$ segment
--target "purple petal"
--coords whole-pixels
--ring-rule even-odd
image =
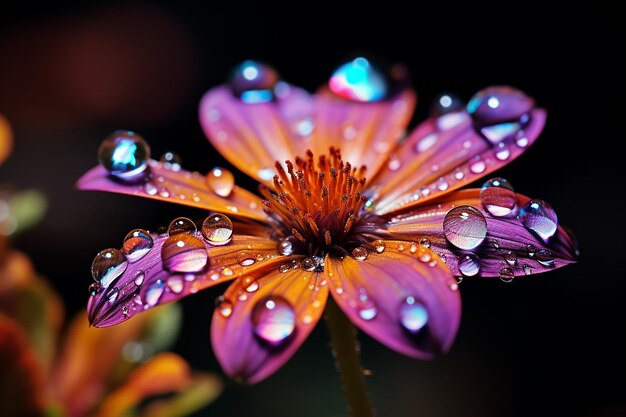
[[[576,245],[572,236],[559,226],[553,236],[546,241],[539,235],[526,228],[518,216],[500,217],[493,216],[481,205],[479,189],[470,189],[453,193],[440,199],[428,203],[403,214],[388,215],[389,222],[386,230],[392,238],[421,242],[439,255],[456,276],[500,277],[507,281],[511,276],[528,275],[544,272],[567,265],[576,261]],[[451,209],[463,206],[470,206],[481,212],[486,221],[487,236],[474,249],[466,250],[452,244],[444,234],[444,220]],[[517,194],[518,206],[521,207],[529,201],[528,197]]]
[[[369,335],[391,348],[409,356],[424,359],[429,359],[449,349],[458,330],[461,312],[461,301],[456,281],[443,263],[429,250],[416,245],[412,248],[408,242],[388,241],[376,241],[364,260],[362,254],[340,260],[327,259],[326,263],[332,295],[341,308],[356,325]]]
[[[297,142],[308,141],[308,135],[300,136],[296,135],[299,129],[311,122],[309,97],[305,92],[285,84],[286,93],[277,95],[276,101],[249,104],[236,97],[227,86],[217,87],[207,92],[201,101],[199,112],[200,121],[205,133],[215,148],[235,166],[253,178],[269,184],[274,176],[275,161],[293,160],[299,149]]]
[[[224,294],[222,303],[218,305],[213,317],[211,331],[211,338],[214,351],[225,372],[230,376],[241,382],[253,384],[269,376],[282,366],[295,352],[310,333],[321,316],[325,306],[328,290],[323,273],[308,272],[300,268],[297,256],[271,269],[258,269],[233,283]]]
[[[214,211],[224,212],[233,215],[263,221],[267,219],[262,207],[261,200],[253,194],[239,187],[235,186],[232,191],[227,197],[223,197],[213,192],[207,184],[205,177],[198,173],[181,170],[177,171],[165,168],[162,163],[152,160],[149,164],[151,175],[142,183],[125,183],[111,177],[106,169],[102,166],[97,166],[83,175],[77,183],[78,189],[104,191],[137,196],[204,209]]]
[[[346,100],[324,89],[316,95],[314,119],[316,124],[313,134],[312,150],[316,154],[327,153],[331,146],[340,149],[343,160],[351,163],[353,167],[366,166],[368,178],[373,178],[405,132],[415,107],[416,95],[412,90],[404,90],[382,101],[374,102],[361,102]]]
[[[372,182],[372,197],[376,203],[376,213],[383,214],[413,206],[459,188],[491,173],[509,163],[520,155],[535,141],[542,130],[546,119],[546,112],[541,109],[533,109],[524,123],[502,123],[493,127],[478,129],[467,111],[457,111],[427,120],[417,127],[411,135],[390,157],[386,166]],[[491,139],[486,138],[487,133]]]
[[[150,234],[153,242],[151,248],[146,252],[137,252],[136,256],[129,255],[128,245],[121,251],[126,253],[127,264],[120,275],[106,280],[107,287],[92,284],[88,305],[89,322],[96,327],[106,327],[121,323],[142,312],[156,306],[177,300],[222,282],[229,281],[279,260],[276,241],[258,237],[235,235],[230,243],[222,246],[213,246],[205,240],[200,232],[193,232],[188,234],[178,234],[168,238],[167,234],[162,235]]]

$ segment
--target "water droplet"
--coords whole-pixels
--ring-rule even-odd
[[[150,157],[150,149],[146,141],[139,135],[131,131],[118,130],[105,139],[101,144],[98,151],[98,157],[99,161],[107,170],[113,176],[127,182],[135,182],[145,179],[149,173],[148,164]]]
[[[465,276],[474,276],[478,274],[480,270],[480,260],[476,255],[472,254],[465,254],[460,257],[458,264],[459,271]]]
[[[424,137],[420,140],[417,143],[415,148],[418,153],[420,153],[424,152],[429,149],[436,143],[437,139],[437,134],[433,133]]]
[[[531,112],[535,105],[534,100],[526,95],[521,91],[507,86],[496,86],[487,88],[478,92],[467,104],[467,110],[472,117],[474,123],[480,127],[495,125],[507,122],[517,121],[526,116]]]
[[[329,81],[329,86],[330,90],[339,96],[346,99],[363,102],[371,102],[381,100],[385,98],[389,87],[386,79],[382,72],[371,62],[367,58],[359,57],[336,68]]]
[[[544,240],[547,240],[554,235],[557,230],[558,220],[556,213],[549,204],[542,200],[531,200],[526,204],[524,205],[520,211],[520,218],[524,226],[538,235]]]
[[[540,249],[536,252],[535,257],[540,264],[547,267],[551,267],[550,268],[555,266],[555,261],[552,252],[546,249]]]
[[[367,300],[361,304],[358,308],[358,314],[361,319],[368,321],[374,319],[378,313],[378,309],[376,304],[372,300]]]
[[[182,158],[177,154],[173,152],[168,151],[161,156],[160,160],[163,164],[164,168],[177,172],[181,170],[182,162]]]
[[[227,276],[231,276],[235,273],[230,268],[226,267],[221,270],[222,275]]]
[[[484,208],[492,215],[498,217],[507,216],[514,212],[517,206],[517,196],[511,184],[506,179],[497,177],[489,180],[484,183],[480,192],[480,201]]]
[[[484,160],[480,159],[476,159],[470,166],[470,171],[475,174],[480,174],[484,172],[486,168],[486,164]]]
[[[184,280],[182,276],[178,275],[172,275],[174,276],[170,276],[167,280],[167,285],[168,287],[173,293],[178,294],[182,292],[184,287]]]
[[[233,225],[230,219],[225,215],[219,213],[215,213],[207,217],[203,222],[201,231],[204,238],[213,245],[224,245],[229,243],[232,239]]]
[[[403,328],[412,334],[416,334],[426,327],[428,323],[429,315],[425,305],[412,296],[408,296],[402,303],[399,310],[400,323]]]
[[[117,287],[113,287],[112,290],[111,289],[107,295],[109,304],[110,303],[115,303],[119,294],[119,290]]]
[[[188,218],[184,217],[180,217],[173,220],[168,227],[168,235],[171,236],[184,233],[188,234],[196,232],[197,228],[194,222]]]
[[[95,296],[101,291],[103,287],[99,284],[97,283],[93,283],[88,287],[88,291],[91,296]]]
[[[474,249],[482,243],[486,236],[487,232],[487,223],[482,213],[474,207],[468,206],[460,206],[450,210],[445,216],[443,224],[443,232],[449,242],[458,248],[467,250]]]
[[[417,252],[418,248],[417,243],[413,242],[411,242],[409,251],[410,251],[411,254],[415,254]]]
[[[235,184],[235,179],[233,174],[229,170],[219,167],[215,167],[207,173],[206,178],[206,182],[209,187],[213,192],[219,196],[224,197],[228,197],[231,193],[234,188]]]
[[[426,263],[430,261],[431,261],[432,257],[429,251],[423,250],[423,248],[421,252],[418,256],[418,258],[421,262]]]
[[[238,262],[240,266],[245,267],[253,265],[256,262],[255,255],[251,253],[247,252],[242,252],[238,257]]]
[[[157,186],[153,183],[152,182],[148,182],[144,185],[144,189],[147,194],[153,196],[157,194],[158,190]]]
[[[511,154],[509,148],[503,143],[499,143],[495,155],[496,159],[500,160],[501,161],[507,160],[510,156]]]
[[[219,313],[225,318],[226,318],[230,317],[233,311],[233,306],[231,302],[226,299],[222,296],[219,296],[216,300],[216,307]]]
[[[298,264],[297,260],[293,259],[289,261],[284,263],[279,266],[279,271],[282,273],[284,273],[292,269],[294,269],[298,267]]]
[[[257,302],[252,311],[251,318],[253,325],[254,334],[263,341],[272,346],[278,346],[285,342],[295,331],[296,316],[293,308],[289,302],[282,297],[278,296],[271,296]]]
[[[405,245],[403,243],[399,243],[397,246],[398,253],[399,252],[403,252],[405,249]]]
[[[529,243],[526,247],[527,252],[530,257],[533,257],[535,254],[537,249],[532,245],[530,244]]]
[[[274,100],[274,89],[279,81],[279,75],[275,69],[268,65],[252,60],[246,60],[235,68],[231,76],[230,84],[233,94],[241,99],[243,102],[251,104],[268,102]]]
[[[504,267],[500,269],[499,273],[499,277],[501,281],[508,283],[512,282],[515,277],[515,275],[513,269],[509,267]]]
[[[438,96],[433,102],[430,107],[429,112],[430,117],[436,117],[455,111],[461,110],[464,106],[463,101],[457,96],[453,94],[449,93],[443,93]]]
[[[513,252],[509,251],[503,255],[503,257],[506,263],[510,266],[515,266],[517,262],[517,256]]]
[[[142,229],[135,229],[128,233],[124,239],[123,245],[121,251],[130,262],[134,262],[145,256],[153,246],[153,240],[149,233]]]
[[[128,316],[129,312],[129,309],[127,305],[124,305],[122,309],[122,313],[125,317]]]
[[[526,276],[527,275],[531,275],[532,273],[533,268],[530,266],[526,264],[523,265],[523,270]]]
[[[419,244],[424,247],[426,248],[430,248],[431,247],[431,243],[429,239],[425,237],[422,237],[420,240]]]
[[[437,189],[440,191],[446,191],[449,187],[449,185],[445,179],[445,178],[441,177],[437,182]]]
[[[306,137],[310,135],[313,131],[315,127],[314,120],[311,118],[305,118],[303,119],[298,121],[295,125],[295,129],[294,129],[297,134],[302,137]]]
[[[526,136],[522,136],[517,139],[516,140],[516,145],[521,148],[526,148],[524,147],[528,146],[529,140]]]
[[[271,181],[273,178],[275,174],[274,175],[274,170],[271,168],[263,168],[265,169],[260,169],[257,173],[258,176],[263,180],[267,181]]]
[[[306,271],[311,271],[320,272],[324,271],[324,258],[318,256],[306,257],[302,262],[302,268]]]
[[[207,251],[201,241],[193,236],[186,234],[178,234],[168,238],[163,245],[161,255],[164,267],[171,272],[188,273],[193,273],[198,272],[205,268],[208,262],[208,256]]]
[[[464,178],[464,173],[460,168],[456,168],[454,172],[454,177],[455,179],[460,181],[461,180]]]
[[[109,248],[101,251],[97,254],[92,263],[91,271],[93,279],[101,285],[106,288],[120,276],[124,273],[128,265],[128,262],[124,255],[118,250],[113,248]]]
[[[388,163],[388,168],[392,171],[397,171],[401,166],[401,162],[400,160],[396,158],[392,158]]]
[[[369,254],[366,248],[361,246],[354,248],[352,251],[352,256],[357,260],[362,261],[366,260]]]
[[[149,287],[145,294],[145,301],[147,305],[151,307],[156,305],[161,297],[164,291],[164,284],[162,280],[158,280]]]
[[[374,240],[373,245],[374,247],[376,252],[379,253],[379,254],[384,252],[386,248],[386,242],[380,239],[375,241]]]
[[[251,277],[244,277],[242,280],[242,285],[245,289],[247,292],[251,293],[257,291],[259,287],[259,283],[258,282],[255,278]]]
[[[284,238],[286,239],[281,240],[279,244],[279,253],[282,255],[286,255],[284,256],[291,255],[293,252],[293,242],[288,238]]]

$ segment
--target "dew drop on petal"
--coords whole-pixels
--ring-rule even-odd
[[[141,271],[138,271],[134,279],[135,285],[140,286],[143,284],[145,278],[145,274]]]
[[[253,308],[251,315],[254,333],[258,338],[272,346],[278,346],[285,342],[295,331],[296,315],[294,310],[290,303],[282,297],[278,296],[271,296],[258,301]]]
[[[119,250],[113,248],[109,248],[101,251],[97,254],[92,263],[91,271],[93,279],[102,286],[106,288],[121,275],[122,275],[128,266],[128,262],[126,258]]]
[[[103,287],[99,284],[97,283],[93,283],[88,287],[88,291],[91,296],[95,296],[101,291]]]
[[[117,287],[113,287],[109,292],[107,295],[108,297],[108,302],[111,303],[115,303],[119,294],[119,290]]]
[[[467,105],[467,111],[472,116],[474,123],[480,126],[490,126],[519,120],[528,114],[534,107],[535,103],[533,99],[525,95],[522,91],[506,86],[494,86],[481,90],[471,98]]]
[[[98,151],[98,160],[107,170],[110,174],[121,180],[128,182],[136,182],[144,179],[149,175],[148,163],[150,156],[150,149],[146,141],[139,135],[131,131],[118,130],[105,139],[101,144]]]
[[[219,213],[215,213],[207,217],[203,222],[201,231],[204,238],[210,243],[214,245],[224,245],[229,243],[232,239],[233,227],[232,221],[225,215]]]
[[[475,174],[480,174],[484,172],[486,168],[486,164],[484,160],[480,159],[476,159],[470,166],[470,171]]]
[[[234,188],[235,184],[235,179],[233,174],[228,170],[224,168],[219,167],[215,167],[207,173],[206,178],[206,182],[208,186],[213,192],[219,196],[224,197],[228,197],[231,193]]]
[[[539,249],[535,254],[535,259],[542,265],[550,268],[555,266],[555,263],[554,256],[551,251],[550,251],[546,249]]]
[[[176,294],[180,294],[183,290],[184,286],[184,280],[182,276],[180,275],[173,275],[167,279],[167,286],[170,290],[172,292]]]
[[[520,211],[520,218],[524,226],[538,235],[544,240],[547,240],[555,234],[558,224],[558,219],[556,213],[549,204],[542,200],[531,200],[526,204],[524,205]]]
[[[357,307],[359,317],[364,320],[368,321],[373,319],[377,316],[378,312],[378,307],[372,300],[367,300]]]
[[[173,220],[168,227],[168,235],[171,236],[184,233],[188,234],[196,232],[197,228],[194,222],[188,218],[184,217],[180,217]]]
[[[247,292],[251,293],[257,291],[259,287],[259,283],[258,282],[255,278],[251,277],[244,277],[242,280],[242,285]]]
[[[513,269],[509,267],[504,267],[500,269],[499,273],[499,277],[501,281],[508,283],[512,282],[515,277],[515,275]]]
[[[193,236],[186,234],[178,234],[168,238],[163,244],[161,255],[164,267],[171,272],[186,273],[193,273],[198,272],[205,268],[208,262],[208,256],[207,251],[201,241]]]
[[[293,252],[293,243],[290,239],[286,238],[282,240],[281,240],[279,244],[279,253],[282,255],[286,255],[284,256],[291,255]]]
[[[333,73],[329,81],[329,87],[332,92],[343,98],[355,101],[366,102],[371,102],[381,100],[386,97],[389,88],[387,80],[382,71],[369,60],[363,57],[358,57],[351,61],[338,67]]]
[[[233,304],[222,296],[219,296],[216,300],[216,308],[219,313],[225,318],[226,318],[230,317],[233,311]]]
[[[429,239],[425,237],[422,237],[420,240],[419,244],[424,247],[426,248],[430,248],[431,247],[431,243]]]
[[[311,256],[313,257],[308,257],[302,260],[302,267],[305,271],[309,271],[320,272],[324,271],[324,258],[317,256]]]
[[[460,257],[458,264],[458,268],[463,275],[468,277],[477,275],[480,270],[480,261],[478,257],[474,254],[465,254]]]
[[[399,310],[400,324],[405,330],[412,334],[416,334],[422,330],[428,323],[429,315],[426,307],[413,296],[409,296],[401,303]]]
[[[514,267],[517,263],[517,257],[513,252],[509,251],[502,256],[507,264],[512,267],[513,265]]]
[[[362,261],[366,260],[369,254],[366,248],[361,246],[354,248],[352,251],[352,256],[357,260]]]
[[[268,102],[274,100],[274,89],[280,79],[278,72],[273,68],[266,64],[251,60],[246,60],[235,68],[232,73],[230,83],[231,88],[234,95],[240,98],[243,102],[251,104]]]
[[[482,187],[480,193],[480,201],[484,208],[492,215],[497,217],[501,217],[509,215],[516,210],[517,202],[517,196],[512,186],[506,179],[497,177],[499,178],[493,178],[485,182]]]
[[[377,253],[382,253],[384,252],[386,248],[386,244],[384,240],[380,239],[379,239],[373,242],[373,244],[374,248]]]
[[[161,156],[160,161],[163,165],[164,168],[169,169],[176,172],[180,171],[182,166],[182,158],[177,154],[171,151],[167,151]]]
[[[464,107],[464,103],[459,97],[454,94],[448,93],[443,93],[436,97],[436,98],[431,105],[429,111],[429,115],[432,117],[437,117],[451,112],[460,110]]]
[[[147,305],[151,307],[156,305],[161,297],[164,291],[164,284],[162,280],[158,280],[149,287],[145,294],[145,301]]]
[[[252,265],[256,262],[256,258],[255,255],[249,252],[242,252],[238,257],[238,264],[243,267],[251,266]]]
[[[445,216],[443,224],[443,231],[445,236],[449,242],[458,248],[468,250],[473,249],[480,245],[486,237],[487,231],[487,223],[482,213],[474,207],[468,206],[460,206],[450,210]]]
[[[153,240],[149,233],[142,229],[135,229],[128,233],[124,239],[121,251],[130,262],[134,262],[144,257],[150,250],[153,246]]]

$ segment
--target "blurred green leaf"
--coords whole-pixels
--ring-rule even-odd
[[[10,213],[13,217],[15,221],[15,228],[14,232],[18,233],[35,225],[43,218],[47,208],[47,201],[44,195],[40,192],[36,190],[25,190],[14,194],[9,198],[8,202]]]

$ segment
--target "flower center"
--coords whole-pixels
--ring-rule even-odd
[[[355,247],[369,240],[371,234],[377,229],[376,222],[377,216],[362,212],[367,198],[362,193],[364,188],[366,167],[355,168],[348,162],[342,161],[339,149],[331,147],[328,155],[320,155],[316,161],[312,152],[307,150],[305,158],[296,157],[295,165],[290,161],[286,161],[287,171],[277,161],[276,166],[278,175],[273,176],[274,190],[261,185],[261,192],[266,198],[264,202],[267,212],[274,221],[275,237],[283,239],[280,251],[322,256],[327,253],[340,256],[348,254]]]

